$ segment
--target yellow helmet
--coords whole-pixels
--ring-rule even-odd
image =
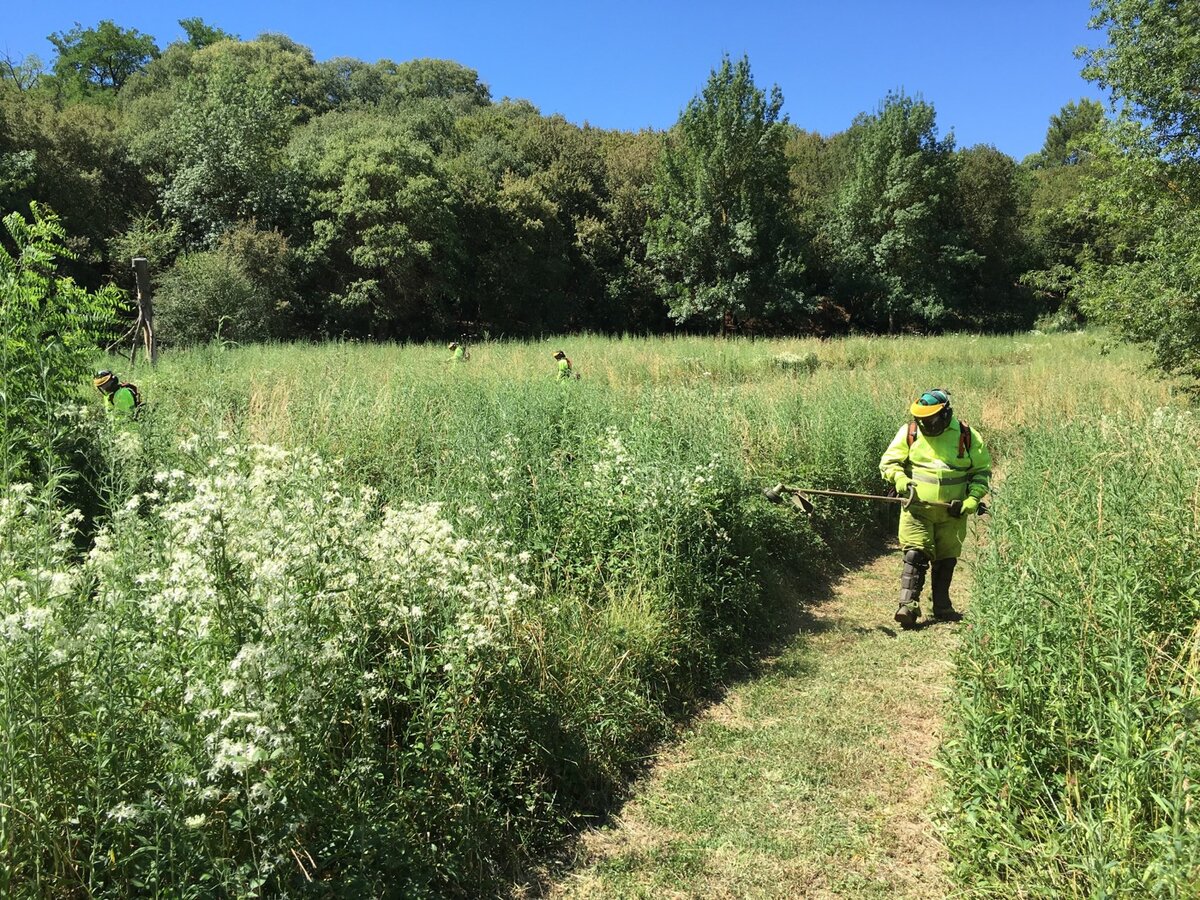
[[[934,436],[941,434],[950,424],[952,414],[949,393],[942,389],[934,389],[923,393],[910,405],[910,412],[917,422],[918,426],[925,435]]]
[[[949,396],[944,390],[936,389],[924,393],[911,404],[910,414],[919,419],[935,415],[950,404]]]
[[[112,372],[108,370],[99,370],[93,378],[93,385],[99,390],[109,393],[117,388],[118,382],[117,376]]]

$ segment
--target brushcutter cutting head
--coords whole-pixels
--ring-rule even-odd
[[[799,490],[793,490],[791,499],[794,506],[807,514],[811,516],[815,513],[815,507],[811,500]]]
[[[799,490],[792,488],[780,483],[773,487],[764,490],[763,494],[770,502],[778,504],[784,502],[785,495],[795,507],[810,515],[814,513],[815,508],[810,500]]]

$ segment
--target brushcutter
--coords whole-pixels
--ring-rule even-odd
[[[910,483],[907,494],[903,496],[876,495],[821,489],[789,487],[781,483],[772,488],[764,489],[764,495],[771,503],[782,503],[786,494],[795,507],[810,515],[814,513],[815,507],[808,495],[826,496],[870,500],[899,504],[906,509],[915,503],[919,505],[935,507],[950,508],[951,503],[940,501],[924,501],[915,497],[915,485]],[[978,511],[980,515],[986,514],[987,506],[981,503]]]

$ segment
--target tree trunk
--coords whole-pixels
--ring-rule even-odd
[[[148,260],[143,257],[137,257],[132,260],[137,286],[138,317],[133,332],[133,342],[131,350],[130,364],[133,364],[140,338],[147,358],[153,366],[157,361],[157,346],[155,341],[153,303],[150,287]]]

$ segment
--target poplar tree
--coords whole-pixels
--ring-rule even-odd
[[[647,258],[673,320],[729,324],[735,318],[794,312],[803,302],[799,279],[803,269],[798,253],[796,231],[789,207],[789,174],[784,149],[787,139],[786,117],[781,117],[783,98],[777,85],[768,93],[755,87],[748,57],[733,63],[727,56],[711,74],[705,88],[687,106],[665,144],[654,182],[655,212],[647,226]]]
[[[828,234],[835,261],[837,283],[857,327],[896,329],[935,325],[944,318],[981,258],[966,247],[960,221],[953,206],[955,183],[953,136],[938,139],[933,106],[902,94],[889,94],[877,114],[858,117],[851,129],[854,148],[854,165],[839,193]]]

